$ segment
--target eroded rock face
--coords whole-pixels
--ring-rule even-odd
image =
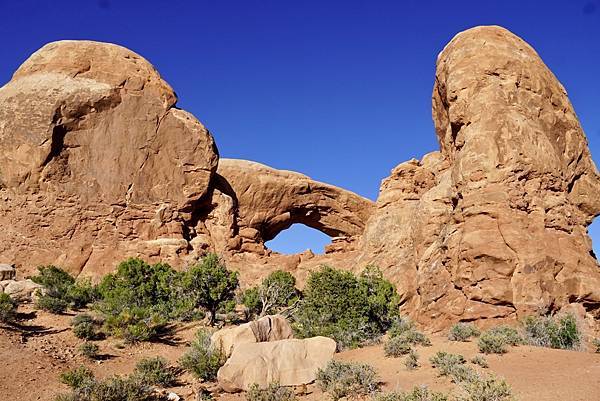
[[[420,162],[413,161],[399,165],[383,183],[375,212],[366,228],[364,237],[366,258],[382,261],[389,276],[399,283],[406,301],[405,308],[425,323],[446,327],[449,321],[504,317],[555,310],[570,302],[579,302],[597,311],[600,304],[600,269],[593,254],[586,228],[600,211],[599,178],[589,153],[586,139],[563,87],[528,44],[505,29],[498,27],[479,27],[458,34],[439,55],[433,97],[433,117],[442,152],[428,155]],[[393,256],[402,262],[395,264],[387,262]]]
[[[371,262],[380,266],[402,295],[404,311],[431,329],[441,329],[456,321],[516,317],[522,314],[557,310],[575,302],[600,318],[600,272],[586,228],[600,211],[600,179],[590,156],[585,137],[563,87],[528,44],[501,27],[477,27],[457,35],[439,55],[433,94],[433,118],[441,150],[398,165],[383,182],[376,202],[299,174],[243,160],[220,159],[210,133],[190,114],[175,108],[176,96],[149,63],[129,50],[110,44],[68,41],[49,44],[32,55],[0,91],[0,222],[2,226],[0,257],[17,266],[18,275],[28,274],[38,264],[56,263],[73,271],[99,277],[128,255],[166,261],[177,267],[209,251],[221,253],[231,268],[240,270],[242,282],[249,285],[277,269],[293,272],[301,286],[309,273],[323,263],[358,271]],[[325,254],[279,255],[263,244],[296,222],[321,230],[333,238]]]
[[[77,272],[88,268],[94,272],[105,272],[113,268],[117,257],[141,255],[146,257],[159,256],[170,258],[187,253],[186,226],[193,208],[208,192],[209,182],[217,166],[218,156],[212,136],[191,114],[175,108],[176,96],[170,87],[146,60],[125,48],[111,44],[83,41],[63,41],[48,44],[32,55],[16,72],[10,82],[0,89],[0,166],[3,198],[1,216],[4,231],[0,254],[18,266],[30,268],[34,264],[57,263]]]

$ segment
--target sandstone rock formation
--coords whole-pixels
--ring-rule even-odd
[[[426,155],[421,162],[412,161],[399,165],[383,183],[377,206],[363,236],[366,260],[376,259],[386,267],[388,276],[395,277],[406,300],[406,307],[422,322],[447,325],[446,320],[474,320],[556,310],[569,302],[578,302],[597,312],[600,305],[600,272],[586,228],[600,211],[599,178],[590,156],[585,137],[564,89],[532,48],[518,37],[500,27],[480,27],[458,34],[439,55],[433,97],[433,117],[442,152]]]
[[[355,271],[375,262],[398,287],[403,299],[402,310],[434,330],[456,321],[516,317],[521,314],[556,310],[575,302],[600,318],[600,270],[586,228],[600,211],[599,177],[588,150],[587,141],[563,87],[528,44],[501,27],[477,27],[458,34],[439,55],[433,93],[433,118],[441,150],[398,165],[383,182],[376,202],[299,174],[241,160],[220,159],[210,133],[191,115],[175,107],[176,95],[149,63],[136,54],[119,46],[101,43],[69,41],[50,43],[31,56],[0,91],[0,187],[1,259],[17,265],[18,275],[25,276],[39,264],[58,264],[74,272],[96,277],[109,271],[126,256],[140,256],[151,261],[163,260],[179,267],[209,251],[220,253],[231,267],[240,270],[242,282],[249,283],[280,267],[294,273],[300,285],[311,270],[324,263]],[[280,255],[266,248],[264,243],[294,223],[306,224],[333,237],[324,254]]]
[[[335,341],[326,337],[314,337],[306,339],[294,339],[271,342],[251,343],[243,344],[235,348],[231,356],[223,366],[219,369],[217,379],[221,388],[228,392],[244,391],[249,389],[252,384],[256,383],[260,388],[264,388],[274,381],[284,386],[292,386],[312,383],[315,379],[317,370],[324,367],[332,358],[336,349]]]
[[[237,346],[247,343],[269,342],[293,338],[293,331],[288,321],[281,315],[270,315],[251,322],[226,328],[216,331],[211,337],[211,342],[214,347],[221,350],[228,358]]]
[[[3,292],[7,294],[12,298],[21,302],[30,302],[35,300],[37,296],[41,295],[43,288],[40,284],[34,283],[31,279],[21,280],[14,280],[6,280],[0,281],[0,292]]]
[[[150,256],[170,247],[186,253],[186,225],[197,202],[207,194],[209,182],[217,166],[218,155],[211,135],[192,115],[175,108],[176,97],[173,91],[148,62],[135,53],[116,45],[83,41],[63,41],[48,44],[31,56],[15,73],[11,81],[0,89],[0,165],[2,189],[2,224],[5,228],[0,253],[19,266],[32,263],[59,263],[78,273],[87,266],[96,271],[105,272],[114,267],[115,257],[132,252]]]

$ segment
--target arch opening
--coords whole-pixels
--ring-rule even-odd
[[[325,246],[331,243],[331,237],[324,233],[316,229],[312,228],[300,223],[295,223],[288,228],[280,232],[271,240],[265,242],[265,246],[271,250],[283,254],[296,254],[301,253],[309,249],[315,254],[323,254]]]

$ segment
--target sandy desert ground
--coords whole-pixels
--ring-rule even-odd
[[[24,332],[5,328],[0,329],[0,400],[18,400],[23,401],[52,400],[56,394],[68,391],[67,387],[59,382],[58,375],[62,372],[83,364],[91,368],[99,377],[131,373],[137,361],[144,357],[161,355],[175,365],[186,349],[186,343],[193,338],[201,323],[185,324],[176,327],[173,337],[166,341],[122,347],[121,342],[112,338],[98,342],[103,359],[93,362],[77,355],[77,348],[83,341],[76,338],[70,329],[70,324],[73,314],[57,315],[36,311],[26,304],[19,311],[29,317],[24,323],[27,327]],[[490,367],[484,371],[505,378],[512,387],[518,401],[600,401],[600,354],[595,354],[590,351],[569,351],[525,346],[511,347],[507,354],[486,356]],[[381,344],[337,353],[336,359],[367,363],[375,367],[379,373],[384,390],[407,390],[416,385],[426,385],[435,390],[456,391],[457,387],[448,378],[438,377],[437,372],[428,362],[430,356],[440,350],[464,355],[468,360],[479,353],[475,342],[458,343],[449,341],[441,334],[431,335],[432,347],[417,347],[421,366],[413,371],[407,371],[401,358],[385,358]],[[187,400],[195,400],[195,392],[200,383],[184,372],[180,377],[180,386],[170,389]],[[310,385],[300,400],[312,401],[329,399],[314,385]],[[220,394],[214,398],[225,401],[246,399],[243,394]]]

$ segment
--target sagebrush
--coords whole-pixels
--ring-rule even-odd
[[[366,364],[354,363],[347,363],[333,360],[328,363],[326,367],[317,371],[316,380],[317,384],[322,391],[325,392],[335,401],[339,400],[344,397],[352,397],[372,395],[379,389],[379,381],[377,373],[374,368]]]
[[[215,379],[219,368],[225,363],[226,359],[224,352],[220,349],[213,346],[210,339],[210,332],[203,330],[199,330],[194,341],[190,345],[189,350],[180,358],[180,364],[183,368],[191,373],[196,377],[206,381],[211,381]]]
[[[252,385],[246,394],[246,399],[249,401],[295,401],[296,399],[293,389],[289,387],[282,387],[278,382],[274,382],[269,384],[266,388],[261,389],[256,383]]]

